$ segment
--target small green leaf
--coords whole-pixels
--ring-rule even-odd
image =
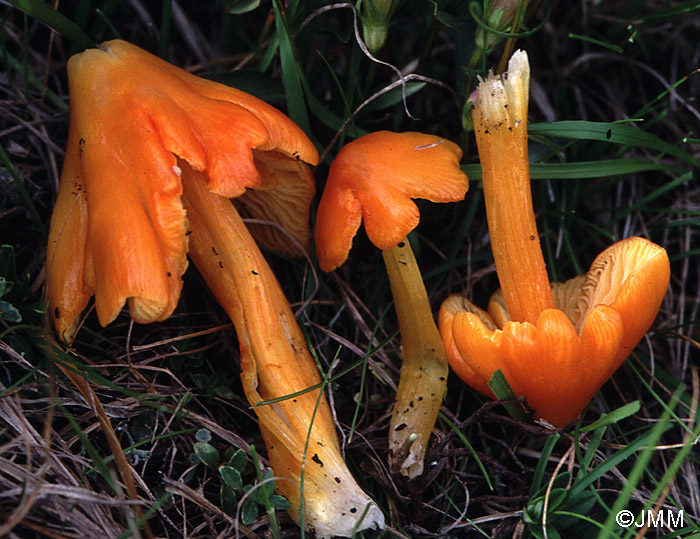
[[[220,493],[221,506],[224,511],[230,514],[235,514],[236,507],[237,501],[237,497],[234,491],[230,487],[225,484],[221,484]]]
[[[204,374],[198,373],[193,373],[192,376],[195,385],[198,389],[203,390],[206,388],[207,384],[207,378]]]
[[[18,309],[6,301],[0,300],[0,319],[13,323],[19,323],[22,321],[22,317]]]
[[[233,392],[228,386],[222,385],[217,385],[214,389],[214,393],[217,397],[228,400],[232,400],[235,396]]]
[[[199,429],[195,434],[195,439],[199,442],[210,442],[211,440],[211,432],[206,429]]]
[[[274,473],[272,469],[268,468],[264,474],[264,479],[269,481],[262,484],[260,488],[264,490],[264,494],[268,497],[272,495],[274,491],[275,486],[274,481],[270,480],[274,477]]]
[[[273,508],[279,510],[287,510],[290,506],[290,502],[284,497],[280,495],[274,494],[270,496],[270,502]]]
[[[241,522],[246,525],[252,524],[256,519],[258,515],[258,506],[255,500],[250,497],[243,502],[241,509]]]
[[[194,445],[194,452],[198,459],[208,467],[212,469],[217,469],[219,462],[219,456],[217,451],[211,444],[204,442],[196,442]]]
[[[4,277],[0,276],[0,297],[3,297],[6,293],[10,291],[13,285],[13,283],[7,281]]]
[[[224,482],[232,489],[236,491],[241,490],[243,486],[243,481],[240,472],[235,468],[227,465],[223,465],[219,467],[219,472]]]
[[[232,15],[241,15],[247,13],[256,9],[260,4],[260,0],[234,0],[225,8],[226,12]]]
[[[230,465],[230,460],[234,454],[236,450],[234,447],[228,447],[224,452],[222,457],[222,461],[225,462]]]
[[[263,494],[263,490],[256,484],[254,485],[248,485],[243,489],[246,494],[248,494],[250,500],[254,501],[257,504],[264,505]]]
[[[527,505],[523,513],[523,519],[524,523],[530,525],[534,525],[540,523],[542,519],[542,512],[544,505],[543,497],[539,497],[535,500]]]
[[[238,449],[228,460],[228,464],[232,467],[237,469],[241,473],[247,463],[247,455],[244,449]]]
[[[556,508],[566,499],[567,493],[567,489],[563,488],[557,488],[550,491],[547,509],[548,513],[552,511]]]
[[[10,245],[4,244],[0,246],[0,275],[9,282],[13,282],[17,279],[15,263],[14,248]]]

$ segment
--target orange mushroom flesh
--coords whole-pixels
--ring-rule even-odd
[[[477,144],[483,172],[484,193],[490,237],[501,288],[491,299],[487,311],[478,308],[462,295],[452,295],[441,306],[438,321],[451,366],[464,381],[484,394],[494,397],[487,384],[494,372],[500,368],[516,395],[525,397],[537,416],[557,426],[564,426],[577,418],[590,400],[639,342],[654,320],[669,284],[670,274],[669,260],[664,249],[642,238],[629,238],[612,245],[598,256],[587,273],[564,283],[549,283],[536,229],[530,191],[526,126],[529,74],[527,55],[519,50],[512,56],[507,74],[502,77],[489,76],[479,85],[473,114]],[[504,162],[504,154],[512,157]]]
[[[49,238],[47,292],[56,326],[62,338],[70,341],[78,317],[94,293],[98,317],[104,326],[113,320],[129,298],[131,316],[141,324],[168,318],[177,304],[187,263],[186,217],[180,201],[181,187],[176,168],[176,155],[189,163],[194,169],[206,172],[208,187],[218,194],[230,197],[243,195],[248,188],[267,188],[276,184],[275,173],[255,161],[271,159],[308,162],[318,159],[316,149],[297,127],[280,112],[251,95],[189,74],[126,42],[115,40],[72,57],[68,64],[71,104],[70,130],[65,162]]]
[[[390,468],[412,479],[423,472],[425,452],[445,393],[448,366],[444,348],[434,320],[423,280],[407,236],[419,223],[419,210],[411,198],[423,198],[436,202],[449,202],[463,199],[468,188],[468,180],[459,167],[461,151],[457,145],[441,138],[416,132],[396,133],[382,131],[363,136],[344,146],[331,164],[327,183],[318,208],[315,232],[316,247],[320,266],[324,271],[332,271],[344,262],[352,245],[352,241],[363,219],[367,236],[382,252],[389,278],[401,335],[403,360],[389,435]]]
[[[193,76],[123,41],[113,41],[73,57],[69,63],[71,116],[68,148],[50,231],[47,262],[47,293],[56,328],[63,341],[74,339],[78,317],[93,293],[100,322],[105,326],[115,318],[128,298],[133,320],[144,323],[167,318],[178,303],[188,247],[197,266],[234,321],[240,340],[244,388],[251,403],[306,391],[321,380],[281,289],[232,203],[226,197],[237,196],[236,203],[247,216],[278,221],[304,250],[309,245],[308,212],[315,190],[308,163],[315,164],[319,154],[303,132],[280,112],[251,95]],[[320,536],[349,535],[352,530],[384,525],[382,513],[354,481],[343,461],[328,404],[317,388],[291,400],[255,408],[277,478],[276,487],[290,499],[292,515]],[[272,233],[273,226],[256,230],[258,241],[291,255],[300,254],[286,236]]]

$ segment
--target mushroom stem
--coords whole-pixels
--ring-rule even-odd
[[[410,478],[418,477],[423,471],[425,452],[443,400],[448,372],[448,364],[445,348],[433,317],[427,293],[413,252],[407,238],[394,247],[382,251],[389,278],[401,335],[403,359],[389,434],[390,465],[392,472],[399,471]]]
[[[507,75],[501,78],[490,74],[478,88],[473,115],[476,139],[482,168],[484,194],[491,245],[502,291],[511,321],[536,323],[541,312],[554,306],[551,290],[538,235],[532,201],[527,144],[527,112],[529,77],[529,67],[525,53],[519,50],[513,55]]]
[[[242,220],[229,200],[208,191],[203,176],[181,161],[183,198],[191,229],[189,238],[190,256],[210,288],[233,322],[239,339],[243,388],[258,417],[272,467],[277,477],[276,487],[291,503],[290,513],[295,520],[314,530],[319,537],[351,534],[356,525],[358,530],[383,524],[383,516],[380,510],[358,486],[343,461],[332,415],[321,389],[321,379],[293,313],[275,277]],[[357,522],[364,513],[364,521]]]

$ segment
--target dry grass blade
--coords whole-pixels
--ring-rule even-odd
[[[41,535],[61,534],[61,537],[85,538],[85,530],[93,530],[96,534],[114,538],[124,531],[124,527],[114,519],[112,508],[124,508],[124,500],[96,492],[83,480],[82,475],[91,468],[90,463],[56,447],[52,442],[56,435],[48,423],[48,436],[42,436],[28,420],[19,395],[6,395],[0,400],[0,419],[6,425],[5,436],[6,441],[0,448],[0,517],[4,523],[0,528],[0,536],[10,535],[17,526],[27,527],[36,526],[35,531],[41,530]],[[0,385],[0,391],[5,391],[5,387]]]
[[[88,381],[80,374],[64,366],[59,359],[56,364],[66,377],[74,384],[95,414],[101,426],[102,431],[106,438],[121,477],[123,481],[129,497],[133,501],[137,501],[139,497],[134,479],[135,472],[127,460],[125,454],[102,404]],[[58,346],[52,334],[45,334],[44,339],[47,353],[50,358],[55,356]],[[135,518],[130,522],[140,521],[143,515],[141,509],[137,504],[133,508]],[[154,537],[147,521],[140,525],[147,537]],[[138,533],[137,528],[134,528],[134,532]]]

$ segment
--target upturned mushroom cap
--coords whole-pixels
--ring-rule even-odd
[[[227,197],[242,196],[246,216],[276,220],[306,248],[309,242],[308,211],[315,187],[307,163],[315,164],[319,158],[315,147],[289,118],[259,99],[232,88],[194,76],[124,41],[114,40],[70,58],[68,65],[71,105],[69,141],[54,214],[52,218],[47,259],[47,293],[55,325],[62,338],[70,339],[79,315],[93,293],[100,323],[105,325],[114,320],[128,298],[133,320],[143,323],[165,319],[172,313],[178,300],[187,263],[187,220],[182,204],[178,157],[206,176],[208,189]],[[266,245],[292,255],[291,242],[269,226],[260,237]],[[278,195],[291,196],[290,202],[268,203]],[[256,197],[247,194],[250,189],[263,189]]]
[[[555,308],[543,310],[536,323],[511,321],[501,292],[494,294],[486,312],[479,309],[461,295],[450,296],[442,305],[439,315],[439,325],[451,366],[462,379],[477,390],[492,397],[487,382],[495,370],[500,369],[517,395],[527,397],[537,416],[546,419],[557,426],[562,426],[576,419],[588,402],[637,345],[654,320],[669,284],[670,268],[666,250],[645,239],[634,237],[617,242],[598,256],[587,273],[564,283],[551,283]]]
[[[455,202],[463,199],[468,188],[468,179],[458,166],[462,153],[457,145],[440,137],[416,132],[397,133],[386,131],[379,131],[361,137],[343,146],[331,165],[327,182],[318,208],[315,232],[316,248],[320,266],[325,271],[332,271],[346,260],[354,237],[363,219],[366,232],[373,244],[383,250],[393,247],[405,238],[419,223],[419,210],[411,198],[423,198],[435,202]]]

